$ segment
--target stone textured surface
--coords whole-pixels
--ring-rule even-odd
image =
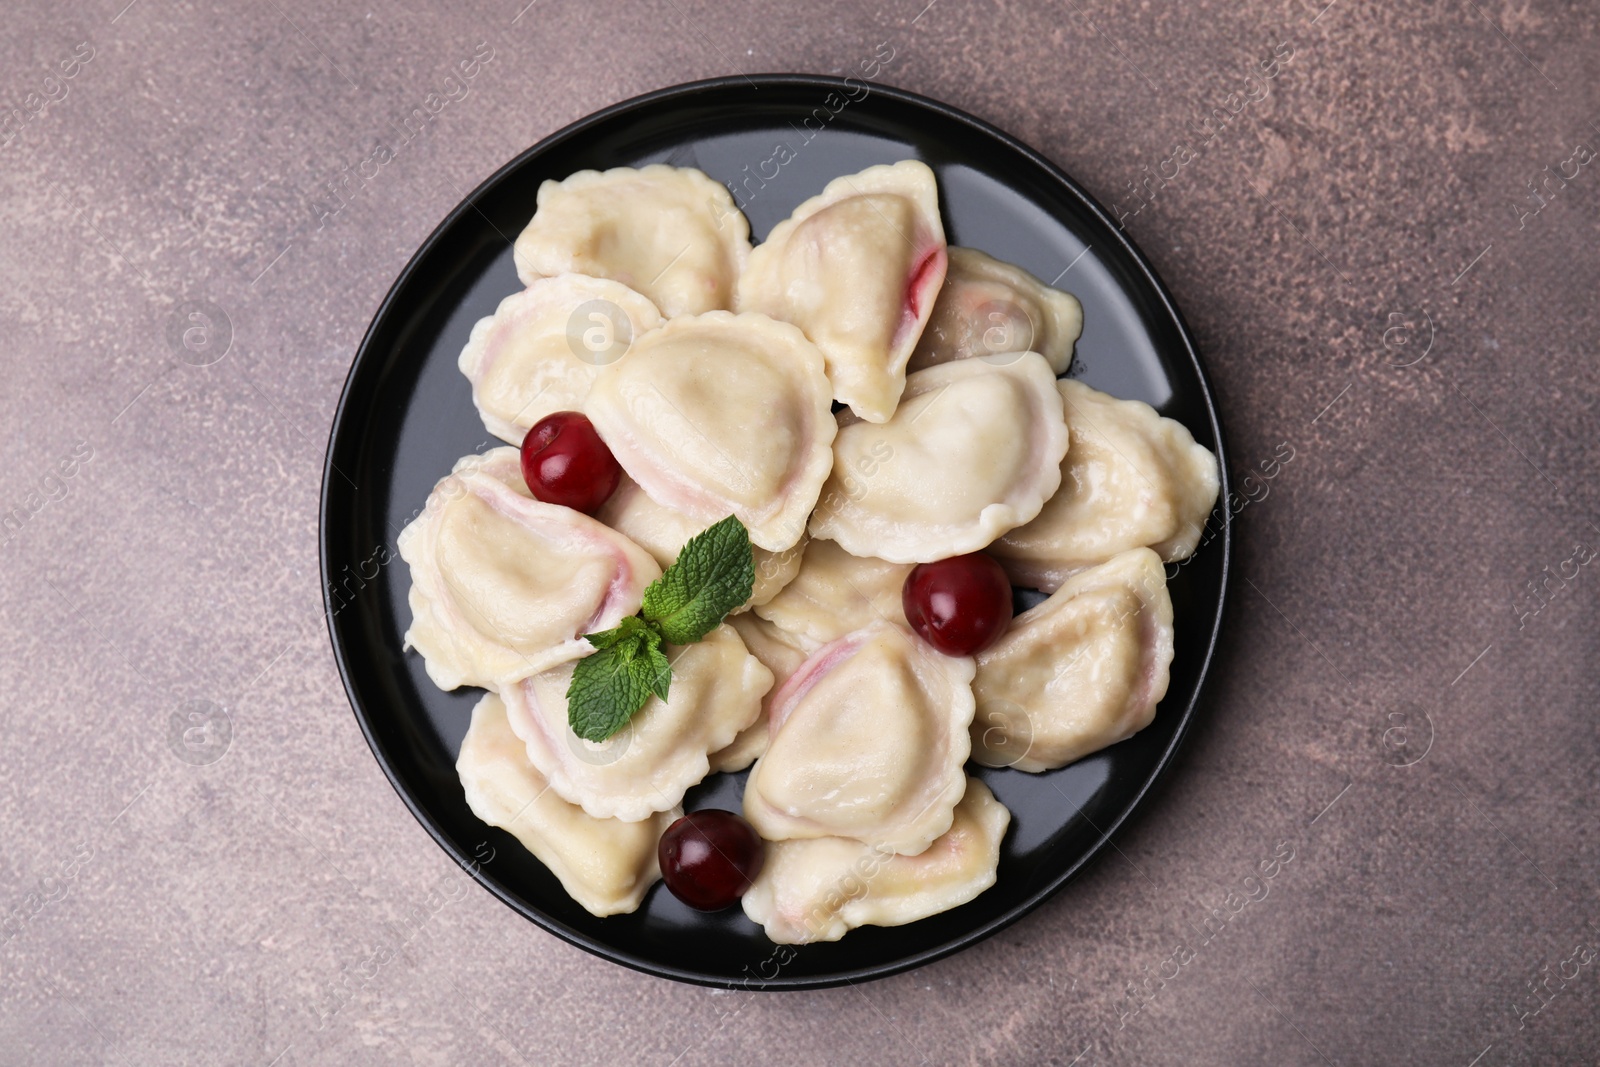
[[[0,234],[0,510],[30,513],[0,536],[0,692],[8,722],[0,805],[0,1061],[9,1064],[825,1064],[1590,1063],[1600,1046],[1596,810],[1597,579],[1571,558],[1600,548],[1596,437],[1600,171],[1577,147],[1600,145],[1596,10],[1547,0],[1391,5],[1368,0],[1174,5],[1106,0],[786,4],[653,0],[637,5],[479,0],[440,5],[18,0],[0,37]],[[428,839],[389,788],[350,716],[319,616],[315,511],[326,430],[355,345],[388,285],[415,246],[470,187],[542,134],[612,101],[683,80],[743,70],[852,71],[884,41],[895,53],[882,79],[971,110],[1033,143],[1113,205],[1175,291],[1209,358],[1241,478],[1286,443],[1295,456],[1238,515],[1241,580],[1208,711],[1165,790],[1085,878],[1002,936],[932,967],[860,987],[793,995],[721,994],[637,976],[558,943],[474,887]],[[484,41],[496,54],[457,101],[320,227],[310,205]],[[231,350],[209,367],[168,343],[175,306],[210,300],[232,323]],[[205,765],[176,759],[171,720],[198,700],[226,708],[232,731]],[[1203,949],[1175,951],[1282,842],[1294,857]],[[1194,123],[1230,105],[1240,110],[1208,145]],[[1153,199],[1134,199],[1128,183],[1178,168]],[[1268,82],[1258,64],[1291,51]]]

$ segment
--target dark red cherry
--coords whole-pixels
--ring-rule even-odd
[[[951,656],[972,656],[994,642],[1003,633],[1013,617],[1012,591],[1006,574],[994,560],[980,552],[917,565],[907,577],[901,594],[904,612],[913,629],[938,651]]]
[[[677,898],[694,908],[706,911],[720,910],[737,902],[760,872],[764,859],[764,843],[745,819],[727,810],[707,809],[687,814],[674,822],[664,833],[658,845],[658,859],[665,885]]]
[[[546,416],[529,430],[521,446],[521,469],[525,483],[536,498],[544,502],[566,506],[587,514],[596,512],[615,491],[621,476],[620,466],[587,417],[578,412],[562,411]]]

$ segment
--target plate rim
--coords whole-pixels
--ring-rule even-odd
[[[1131,236],[1088,191],[1049,158],[1004,130],[961,109],[913,91],[865,79],[806,73],[764,73],[706,78],[655,89],[612,104],[572,121],[523,150],[475,186],[418,245],[374,312],[351,361],[330,425],[318,506],[318,553],[325,623],[347,701],[370,751],[405,807],[450,859],[519,915],[571,945],[606,960],[652,976],[713,988],[762,991],[821,989],[900,974],[954,954],[996,934],[1033,912],[1087,869],[1169,773],[1210,684],[1212,669],[1226,621],[1232,583],[1233,529],[1227,503],[1231,493],[1226,444],[1214,388],[1188,323],[1167,287]],[[375,733],[346,663],[350,653],[337,626],[330,566],[330,521],[335,477],[345,479],[333,460],[349,419],[359,374],[375,365],[372,350],[380,324],[387,320],[425,259],[486,192],[540,154],[626,112],[672,100],[731,89],[771,85],[839,92],[855,83],[902,104],[930,111],[1000,142],[1032,163],[1109,230],[1172,320],[1188,362],[1197,377],[1214,442],[1219,474],[1218,505],[1222,510],[1219,590],[1193,693],[1181,711],[1172,737],[1139,787],[1089,848],[1009,910],[942,943],[888,962],[821,974],[754,980],[710,975],[662,964],[595,939],[520,901],[497,877],[462,852],[412,796]]]

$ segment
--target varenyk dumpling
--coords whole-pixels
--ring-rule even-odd
[[[677,807],[636,822],[593,818],[549,789],[547,781],[529,764],[524,743],[511,731],[501,697],[489,692],[476,704],[456,765],[469,807],[483,822],[509,831],[555,875],[570,896],[596,917],[635,911],[658,876],[657,846],[664,829],[682,813]]]
[[[758,311],[799,326],[824,353],[835,399],[848,405],[858,418],[879,424],[890,419],[904,387],[906,365],[931,312],[946,272],[946,248],[933,171],[920,161],[906,160],[833,179],[820,194],[804,202],[754,250],[738,285],[738,309]]]
[[[638,169],[623,167],[603,171],[582,170],[561,181],[544,181],[538,191],[536,213],[513,245],[518,276],[529,286],[538,278],[574,273],[614,280],[645,295],[668,318],[733,307],[734,288],[750,254],[748,223],[734,203],[728,189],[699,170],[654,164]]]
[[[833,462],[832,444],[837,430],[821,353],[796,327],[755,313],[714,312],[677,318],[637,340],[628,356],[595,380],[585,411],[623,469],[652,500],[708,526],[732,513],[748,528],[752,543],[771,552],[782,552],[798,543]]]
[[[503,298],[495,313],[478,321],[458,359],[459,368],[472,385],[473,399],[487,429],[502,440],[519,445],[529,428],[545,416],[564,410],[581,411],[594,381],[603,368],[625,354],[633,339],[662,324],[661,314],[649,300],[618,282],[572,274],[534,280],[525,290]]]
[[[1018,351],[1036,351],[1045,357],[1055,374],[1064,374],[1072,362],[1073,348],[1083,329],[1082,305],[1075,296],[1047,286],[1020,267],[999,261],[976,249],[951,247],[945,281],[908,366],[911,372],[951,360]]]
[[[580,512],[532,499],[521,479],[518,450],[507,447],[463,458],[432,490],[423,510],[398,536],[399,553],[411,567],[409,602],[414,617],[404,641],[422,654],[429,677],[444,690],[470,684],[494,689],[593,651],[582,635],[611,628],[639,609],[644,589],[662,572],[653,558],[627,538]]]
[[[950,828],[953,810],[967,786],[963,766],[971,752],[968,730],[973,714],[972,659],[943,656],[899,625],[879,621],[820,648],[789,678],[771,702],[769,747],[751,771],[744,792],[745,815],[761,836],[770,841],[824,837],[845,837],[896,853],[917,855]]]
[[[579,738],[569,725],[567,693],[575,665],[570,662],[527,678],[502,692],[511,729],[525,742],[529,761],[558,795],[595,817],[637,821],[679,805],[686,790],[710,773],[709,755],[726,747],[761,714],[763,697],[773,685],[773,674],[749,653],[735,629],[723,623],[700,641],[686,646],[663,646],[673,669],[668,701],[652,696],[619,733],[598,744]]]
[[[1061,767],[1130,736],[1149,725],[1167,689],[1173,653],[1173,612],[1161,557],[1147,548],[1137,548],[1069,578],[1048,599],[1016,617],[996,643],[978,653],[973,689],[978,709],[971,728],[973,758],[981,764],[1037,772]]]
[[[1052,592],[1070,575],[1135,547],[1151,547],[1167,563],[1187,558],[1194,552],[1206,520],[1215,505],[1220,485],[1217,460],[1180,422],[1159,416],[1147,403],[1114,398],[1077,381],[1062,380],[1057,383],[1071,437],[1070,449],[1061,465],[1061,488],[1032,521],[999,537],[988,549],[1018,585]]]
[[[866,423],[841,412],[833,471],[810,523],[812,537],[835,540],[850,554],[901,563],[928,562],[983,549],[1003,533],[1033,519],[1060,486],[1062,459],[1068,450],[1068,433],[1053,373],[1041,355],[1025,352],[944,363],[909,375],[900,408],[885,425]]]
[[[763,927],[774,944],[798,944],[839,940],[848,930],[864,925],[897,926],[943,912],[971,900],[995,883],[1000,849],[1011,815],[980,780],[969,779],[949,829],[917,856],[902,855],[838,837],[780,841],[769,844],[765,865],[741,902],[746,916]]]

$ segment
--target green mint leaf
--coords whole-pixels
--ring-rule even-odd
[[[653,634],[653,629],[642,619],[636,616],[630,616],[621,620],[618,626],[610,630],[585,635],[585,639],[598,649],[607,649],[642,632]]]
[[[636,630],[632,636],[622,638],[577,661],[567,693],[569,725],[577,736],[593,742],[604,741],[622,729],[657,688],[658,660],[666,662],[659,650],[659,638],[653,632]]]
[[[754,560],[747,529],[731,515],[691,538],[670,567],[644,591],[642,605],[644,619],[653,624],[667,642],[681,645],[697,641],[722,622],[726,615],[749,599],[754,585]]]
[[[661,637],[655,629],[647,628],[644,632],[646,636],[644,658],[647,667],[651,692],[663,702],[668,701],[671,679],[671,667],[669,661],[661,648]]]

